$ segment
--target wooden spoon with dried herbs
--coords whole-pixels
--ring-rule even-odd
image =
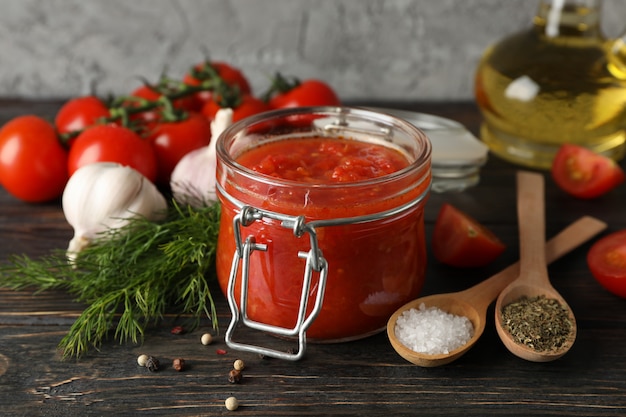
[[[213,327],[217,328],[217,318],[209,284],[214,277],[214,264],[217,236],[219,228],[219,204],[198,208],[177,205],[174,201],[169,207],[166,219],[157,223],[143,218],[134,218],[123,228],[106,230],[94,243],[83,250],[73,264],[68,263],[64,249],[38,259],[32,259],[26,256],[14,256],[6,263],[0,265],[0,286],[15,289],[34,288],[38,290],[60,289],[68,291],[78,301],[87,305],[60,343],[64,357],[79,357],[92,348],[98,348],[111,333],[120,343],[129,342],[137,343],[142,340],[147,326],[156,323],[168,312],[191,316],[190,327],[197,325],[204,316],[211,318]]]
[[[514,354],[520,358],[535,362],[546,362],[555,360],[567,353],[574,343],[577,332],[576,322],[573,312],[565,300],[551,284],[548,274],[545,253],[545,223],[544,178],[541,174],[522,171],[517,173],[518,213],[520,248],[520,273],[518,278],[510,284],[501,292],[496,301],[495,312],[496,329],[504,345]]]

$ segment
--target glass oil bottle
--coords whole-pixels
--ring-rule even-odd
[[[541,0],[531,28],[507,37],[486,50],[477,69],[475,81],[475,97],[484,119],[481,129],[481,138],[495,155],[514,163],[537,169],[549,169],[556,150],[564,143],[578,144],[618,160],[624,157],[626,134],[626,46],[624,37],[614,40],[606,39],[601,30],[601,0]]]

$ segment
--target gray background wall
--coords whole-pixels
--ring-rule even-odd
[[[258,94],[267,87],[269,77],[278,70],[287,75],[322,78],[332,84],[343,99],[424,100],[472,99],[473,73],[481,53],[491,43],[507,34],[528,26],[539,3],[534,0],[0,0],[0,97],[52,98],[73,96],[90,92],[123,94],[139,84],[139,75],[155,81],[163,71],[174,77],[180,77],[189,66],[203,59],[207,50],[213,60],[226,60],[243,69]],[[622,0],[605,0],[603,9],[604,29],[609,36],[617,36],[626,24],[626,2]]]

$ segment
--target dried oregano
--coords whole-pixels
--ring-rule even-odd
[[[567,307],[563,306],[558,300],[549,298],[544,296],[530,297],[525,296],[505,306],[501,311],[503,327],[509,332],[517,343],[525,345],[539,352],[544,352],[557,350],[564,345],[572,331],[573,324],[569,316]]]

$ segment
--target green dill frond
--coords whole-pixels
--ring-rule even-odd
[[[133,219],[121,229],[108,231],[80,253],[72,267],[61,250],[36,260],[23,255],[10,258],[9,263],[0,266],[0,286],[16,289],[32,287],[39,291],[54,289],[63,289],[88,306],[75,321],[59,345],[66,357],[79,357],[91,348],[98,348],[111,331],[120,343],[143,341],[145,326],[160,320],[170,307],[184,314],[193,315],[197,324],[203,315],[210,318],[215,329],[218,325],[214,302],[210,290],[210,280],[215,277],[214,266],[220,211],[218,204],[197,209],[172,202],[165,220],[157,223],[141,218]]]

